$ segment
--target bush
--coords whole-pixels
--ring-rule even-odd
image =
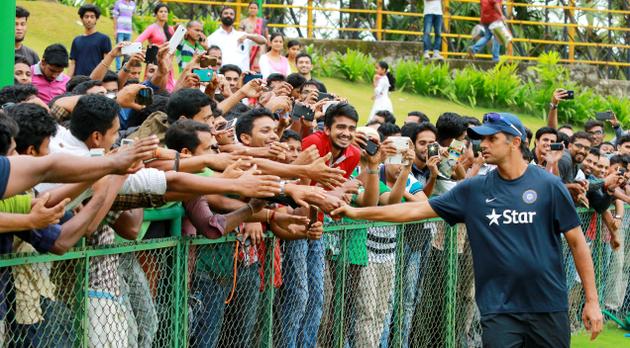
[[[347,49],[346,54],[338,54],[333,55],[333,65],[336,71],[348,80],[354,82],[363,79],[365,82],[372,83],[371,77],[372,78],[374,74],[375,61],[371,56],[355,50]]]
[[[485,78],[484,77],[484,72],[474,67],[468,66],[461,70],[454,71],[452,83],[454,97],[453,101],[465,102],[474,107],[478,104],[478,100],[482,97]]]

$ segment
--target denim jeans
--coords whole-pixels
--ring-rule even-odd
[[[130,41],[131,39],[131,34],[129,33],[117,33],[116,36],[116,42],[117,44],[123,41]],[[120,56],[118,57],[116,57],[116,67],[117,71],[121,69],[121,60]]]
[[[129,344],[132,346],[137,346],[141,348],[152,347],[158,330],[158,318],[154,300],[153,300],[148,280],[136,254],[132,253],[125,253],[120,256],[119,261],[119,273],[122,279],[121,287],[124,281],[125,286],[124,297],[129,306],[130,313],[135,320],[135,325],[129,325],[130,334],[134,334],[136,338],[130,338]]]
[[[52,300],[44,297],[40,297],[40,303],[44,320],[34,324],[30,325],[15,324],[13,341],[17,347],[43,347],[47,346],[54,347],[72,347],[75,337],[73,324],[72,322],[73,314],[66,305],[61,302]]]
[[[424,15],[423,41],[424,52],[430,51],[432,47],[434,51],[439,51],[441,43],[441,36],[443,17],[442,15],[430,14]],[[434,32],[434,42],[432,46],[431,45],[430,34],[432,27]]]
[[[298,333],[297,342],[297,346],[307,348],[316,347],[318,334],[323,311],[324,295],[324,276],[325,254],[323,240],[312,240],[307,242],[308,247],[306,263],[308,268],[307,272],[308,276],[308,298],[305,311],[300,326],[303,329]]]
[[[478,40],[471,48],[474,53],[477,53],[486,46],[486,45],[492,38],[492,61],[499,61],[500,49],[501,45],[497,39],[493,35],[489,28],[489,25],[484,25],[485,31],[485,36]]]
[[[282,266],[283,280],[283,285],[279,292],[277,307],[277,311],[279,320],[279,328],[277,345],[281,347],[294,348],[296,346],[302,320],[306,311],[307,302],[309,297],[307,256],[308,254],[308,240],[284,241],[284,257]]]

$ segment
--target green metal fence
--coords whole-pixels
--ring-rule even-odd
[[[386,341],[389,347],[480,346],[481,329],[475,304],[471,253],[464,226],[448,227],[441,219],[404,224],[346,222],[328,225],[320,246],[324,248],[323,288],[305,289],[321,301],[301,301],[288,289],[302,283],[293,277],[306,276],[296,272],[287,258],[290,249],[297,245],[313,247],[313,242],[291,244],[278,241],[270,235],[260,247],[241,242],[233,235],[218,239],[173,237],[122,243],[98,247],[79,246],[63,256],[29,253],[5,254],[0,260],[0,278],[6,291],[4,302],[10,309],[0,328],[0,346],[21,346],[202,347],[245,346],[284,347],[289,333],[300,335],[304,325],[297,325],[297,331],[290,331],[287,323],[295,322],[296,313],[321,313],[317,344],[321,347],[375,347]],[[630,272],[630,212],[627,208],[621,230],[626,243],[617,251],[612,251],[600,217],[588,211],[579,211],[582,224],[593,253],[601,305],[619,313],[628,310],[628,276]],[[572,327],[575,331],[582,328],[579,319],[583,295],[568,248],[564,248]],[[170,230],[177,233],[182,212],[176,207],[168,211],[148,211],[144,216],[151,220],[171,220]]]

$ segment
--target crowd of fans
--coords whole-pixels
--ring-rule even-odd
[[[375,110],[368,123],[360,128],[358,111],[340,95],[330,94],[323,83],[312,78],[313,61],[296,40],[289,40],[287,55],[283,35],[270,32],[256,16],[258,5],[252,2],[239,30],[234,27],[235,9],[222,8],[220,28],[206,38],[201,22],[188,22],[184,39],[173,51],[168,45],[176,30],[167,24],[168,6],[161,4],[155,7],[156,20],[134,42],[150,42],[147,48],[129,55],[121,54],[131,43],[131,19],[135,5],[133,1],[119,0],[115,6],[116,44],[95,29],[101,10],[86,4],[77,11],[86,31],[74,39],[70,52],[62,44],[51,44],[40,54],[23,45],[30,13],[19,6],[16,12],[15,84],[0,90],[0,193],[0,244],[3,254],[34,251],[64,254],[83,237],[89,247],[114,244],[116,235],[129,240],[138,239],[144,208],[155,208],[181,201],[186,213],[181,234],[215,239],[235,232],[239,240],[237,293],[254,301],[235,317],[228,317],[231,282],[216,278],[215,250],[198,251],[192,273],[191,291],[200,302],[191,314],[190,339],[192,346],[217,346],[228,319],[239,321],[231,346],[250,346],[254,335],[263,260],[267,251],[260,247],[266,231],[271,231],[281,242],[275,246],[281,266],[279,293],[286,300],[279,303],[278,347],[314,346],[326,327],[330,290],[324,279],[331,277],[330,244],[322,238],[324,225],[333,221],[326,214],[343,205],[370,206],[422,200],[445,193],[469,177],[489,174],[495,168],[485,162],[477,143],[467,137],[467,128],[481,124],[478,119],[444,111],[434,124],[420,111],[409,112],[400,128],[391,110]],[[612,266],[604,304],[614,312],[630,306],[627,266],[630,256],[624,253],[624,203],[630,203],[630,138],[613,115],[608,122],[616,132],[616,138],[605,142],[605,123],[593,119],[580,128],[557,124],[557,107],[568,94],[560,88],[551,97],[548,126],[528,131],[523,160],[561,177],[577,206],[590,207],[600,214],[606,228],[606,256]],[[444,253],[442,245],[428,244],[431,235],[444,232],[428,223],[414,243],[396,239],[396,227],[368,228],[365,239],[352,254],[356,265],[354,294],[361,300],[354,308],[354,344],[362,348],[388,344],[397,243],[405,243],[405,275],[413,280],[405,285],[403,339],[406,344],[412,331],[411,319],[422,297],[418,290],[427,272],[425,259]],[[90,259],[88,326],[90,346],[152,346],[158,323],[150,317],[137,317],[134,336],[128,318],[138,311],[127,308],[123,284],[137,261],[122,255]],[[50,319],[51,290],[64,284],[53,284],[46,270],[29,265],[0,270],[0,343],[10,339],[22,346],[42,346],[47,325],[62,325]],[[164,225],[152,224],[143,239],[166,237],[170,234]],[[149,292],[145,310],[156,313]],[[384,76],[388,66],[380,64],[376,67]],[[14,312],[15,321],[6,320]]]

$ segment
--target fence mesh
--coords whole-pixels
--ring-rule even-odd
[[[105,246],[77,248],[63,256],[39,255],[27,244],[16,238],[13,253],[0,258],[0,279],[4,292],[0,302],[3,318],[0,327],[0,347],[250,347],[435,347],[481,347],[481,332],[479,313],[475,304],[472,257],[464,226],[449,227],[440,219],[400,225],[346,221],[328,224],[322,240],[280,241],[270,237],[257,247],[231,236],[217,240],[177,237]],[[593,212],[580,211],[582,226],[593,255],[598,291],[602,307],[610,316],[623,319],[630,310],[629,276],[630,272],[630,212],[628,208],[620,227],[620,246],[614,250],[604,219]],[[582,330],[581,313],[585,297],[566,241],[563,248],[572,331]]]

